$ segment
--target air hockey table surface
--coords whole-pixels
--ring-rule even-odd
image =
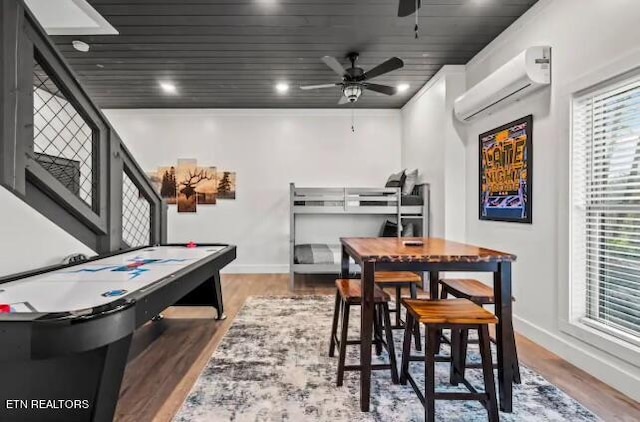
[[[9,282],[0,285],[0,316],[4,313],[68,314],[82,314],[128,297],[133,294],[143,292],[171,278],[182,270],[216,254],[226,248],[221,245],[188,247],[182,246],[159,246],[149,247],[107,257]]]
[[[44,422],[48,421],[83,422],[112,422],[134,332],[169,306],[187,305],[210,306],[217,310],[217,319],[224,319],[220,270],[236,258],[236,246],[216,244],[185,245],[173,244],[133,249],[96,257],[80,263],[37,269],[28,272],[0,278],[0,376],[0,421]],[[54,403],[54,407],[43,408],[40,403]]]

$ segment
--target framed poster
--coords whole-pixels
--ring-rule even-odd
[[[484,220],[532,223],[532,140],[533,116],[530,115],[479,135],[479,219]]]

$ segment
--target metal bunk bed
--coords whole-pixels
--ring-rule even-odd
[[[411,221],[417,229],[416,236],[429,236],[429,184],[417,184],[410,195],[402,195],[402,188],[356,188],[342,187],[334,188],[296,187],[294,183],[290,183],[290,285],[292,289],[295,284],[295,274],[336,274],[340,273],[339,246],[339,238],[344,234],[336,233],[335,245],[326,245],[333,248],[333,252],[337,258],[334,262],[312,263],[296,263],[296,215],[377,215],[395,218],[397,225],[396,233],[398,237],[402,236],[402,227],[404,222]],[[357,273],[361,270],[357,264],[351,263],[351,273]],[[379,235],[375,233],[366,235]]]

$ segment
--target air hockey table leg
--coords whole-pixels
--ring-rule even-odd
[[[223,299],[222,295],[221,280],[220,275],[218,271],[216,271],[213,276],[212,279],[214,286],[214,306],[217,311],[217,320],[225,320],[226,316],[224,313]]]

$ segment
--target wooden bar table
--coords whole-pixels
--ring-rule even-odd
[[[496,330],[499,399],[501,411],[512,412],[512,388],[514,380],[515,347],[514,334],[511,328],[512,311],[511,264],[516,259],[516,255],[437,238],[342,238],[341,278],[349,278],[349,257],[353,258],[361,267],[362,292],[361,321],[361,411],[369,411],[370,396],[372,331],[374,312],[373,291],[375,271],[403,271],[428,272],[431,299],[438,299],[439,271],[492,272],[493,276],[495,300],[495,313],[499,320]],[[406,246],[405,241],[420,241],[424,244],[418,246]]]

